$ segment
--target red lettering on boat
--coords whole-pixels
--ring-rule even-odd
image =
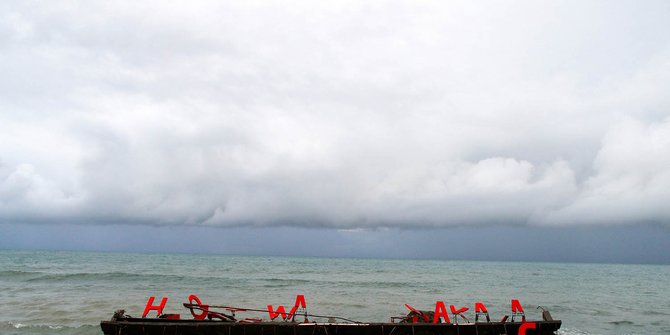
[[[202,312],[203,313],[195,313],[194,309],[197,309],[192,306],[191,308],[190,306],[190,311],[195,320],[203,320],[207,317],[209,308],[209,305],[204,305],[201,301],[197,296],[192,294],[193,295],[189,295],[188,299],[190,304],[197,305]]]
[[[443,301],[437,301],[436,304],[435,308],[434,313],[433,323],[440,323],[440,322],[439,318],[442,317],[446,323],[451,323],[450,319],[447,312],[445,304]]]
[[[271,320],[274,320],[277,316],[281,315],[283,320],[292,320],[299,307],[300,308],[306,308],[306,303],[304,295],[297,295],[295,303],[293,307],[287,315],[285,309],[283,305],[278,306],[275,312],[273,305],[267,305],[269,316]]]
[[[522,323],[526,321],[525,313],[521,304],[519,300],[515,299],[514,298],[511,302],[512,316],[512,321],[514,321],[514,317],[520,315],[521,315],[522,319]]]
[[[147,302],[146,306],[142,315],[144,319],[150,311],[153,310],[157,311],[157,314],[160,316],[166,304],[168,299],[167,297],[163,297],[160,304],[158,305],[153,305],[155,298],[154,296],[150,296]]]
[[[273,306],[271,305],[267,305],[268,310],[270,319],[273,320],[278,316],[281,315],[282,317],[282,319],[286,319],[286,314],[285,309],[283,305],[278,306],[276,313],[273,309]]]
[[[522,323],[518,330],[518,335],[526,335],[527,328],[528,329],[536,329],[536,323],[534,322],[526,322]]]

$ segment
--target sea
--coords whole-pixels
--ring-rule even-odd
[[[0,334],[32,335],[41,334],[102,334],[99,323],[112,317],[114,310],[123,309],[131,316],[141,316],[149,296],[155,296],[157,304],[163,296],[169,298],[163,313],[180,313],[183,319],[192,316],[182,305],[191,294],[197,295],[204,304],[263,309],[268,305],[292,307],[298,294],[304,295],[308,314],[336,316],[358,321],[389,321],[391,316],[405,315],[408,311],[404,304],[431,311],[438,300],[457,307],[468,307],[471,320],[475,302],[484,302],[494,321],[510,313],[511,298],[520,300],[529,319],[541,320],[540,305],[563,322],[559,334],[670,334],[670,265],[654,265],[508,262],[280,257],[259,257],[189,254],[147,254],[35,251],[0,251]],[[237,318],[268,316],[238,312]],[[327,321],[316,317],[313,321]]]

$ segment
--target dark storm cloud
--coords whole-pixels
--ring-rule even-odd
[[[0,179],[0,220],[7,222],[53,221],[225,225],[287,225],[328,227],[435,226],[474,224],[625,224],[670,222],[668,202],[670,184],[670,67],[669,8],[665,2],[609,2],[542,4],[531,2],[499,3],[309,3],[145,3],[137,4],[95,3],[49,4],[26,2],[0,5]]]
[[[236,255],[389,258],[508,261],[598,262],[670,264],[670,255],[667,251],[670,235],[667,228],[650,225],[603,227],[595,225],[556,227],[465,226],[431,229],[378,229],[374,230],[285,227],[244,227],[224,228],[198,225],[154,226],[148,225],[4,224],[0,223],[0,250],[37,249],[41,250],[108,251],[170,253],[208,253]]]

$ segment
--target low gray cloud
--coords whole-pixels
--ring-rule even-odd
[[[670,195],[670,78],[670,9],[665,2],[470,3],[440,2],[345,3],[337,2],[150,3],[7,3],[0,5],[0,180],[0,220],[7,222],[64,222],[220,225],[283,225],[353,228],[512,224],[523,225],[670,223],[670,208],[665,204]]]

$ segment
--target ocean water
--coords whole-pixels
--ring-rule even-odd
[[[670,266],[650,265],[588,264],[400,260],[263,257],[244,257],[208,255],[10,251],[0,251],[0,334],[100,334],[99,321],[110,319],[115,310],[124,308],[131,316],[140,316],[149,296],[169,297],[165,311],[190,316],[182,304],[190,294],[197,294],[205,304],[263,308],[268,304],[292,306],[298,293],[305,295],[308,313],[340,316],[359,321],[388,321],[389,317],[407,314],[405,302],[417,308],[432,310],[437,300],[474,309],[475,301],[484,301],[494,320],[509,312],[511,299],[520,299],[530,319],[542,319],[537,306],[547,307],[555,318],[564,321],[560,334],[670,334]],[[255,314],[237,316],[260,316]]]

